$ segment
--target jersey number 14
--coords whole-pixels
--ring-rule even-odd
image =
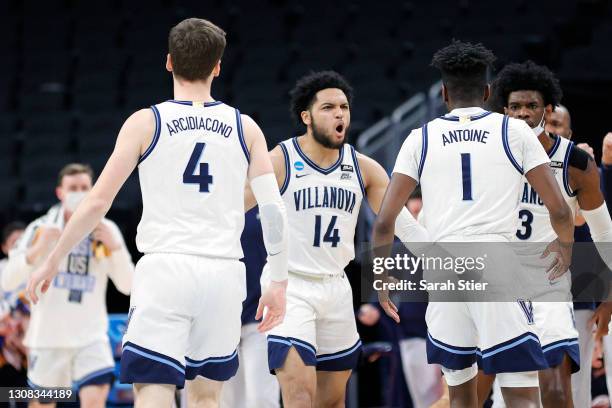
[[[339,240],[340,242],[339,231],[337,228],[334,228],[337,220],[337,216],[331,216],[331,220],[323,237],[323,242],[330,242],[332,247],[337,247]],[[315,219],[315,230],[314,237],[313,246],[317,247],[321,247],[321,232],[322,216],[316,214]]]

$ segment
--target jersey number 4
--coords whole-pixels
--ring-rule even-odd
[[[209,185],[213,183],[213,176],[209,174],[209,164],[200,162],[201,157],[205,148],[206,143],[196,143],[195,147],[183,174],[183,184],[199,184],[199,192],[209,192]],[[198,168],[199,163],[199,174],[194,174]]]
[[[331,219],[330,223],[323,238],[323,242],[330,242],[332,247],[337,247],[339,240],[340,242],[339,231],[337,228],[334,228],[337,220],[337,216],[333,215]],[[321,239],[321,230],[322,218],[320,215],[316,215],[315,220],[315,229],[313,246],[320,247]]]

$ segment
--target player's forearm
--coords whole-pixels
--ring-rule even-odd
[[[72,249],[78,243],[97,226],[110,208],[112,201],[108,201],[90,194],[83,201],[71,217],[63,231],[61,236],[57,244],[49,256],[48,261],[53,265],[58,265],[68,254]]]
[[[388,257],[391,252],[391,247],[393,243],[395,234],[395,222],[389,219],[383,218],[379,215],[375,221],[372,233],[372,243],[374,256],[379,257]]]
[[[552,226],[560,241],[564,243],[570,243],[574,241],[574,225],[572,215],[570,210],[566,203],[562,201],[562,205],[560,205],[550,212],[550,221]]]

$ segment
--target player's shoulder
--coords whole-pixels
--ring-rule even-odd
[[[588,170],[590,166],[591,167],[595,167],[595,163],[592,157],[585,151],[572,143],[570,147],[568,162],[569,167],[572,167],[584,172]]]

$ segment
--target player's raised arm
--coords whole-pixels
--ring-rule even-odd
[[[42,294],[46,291],[58,271],[58,265],[67,255],[74,246],[96,227],[110,208],[117,193],[137,165],[142,151],[142,147],[148,145],[155,131],[155,120],[151,110],[142,110],[135,113],[127,119],[119,133],[115,147],[113,152],[94,186],[72,216],[63,231],[57,244],[41,267],[33,274],[28,283],[27,292],[34,304],[38,301],[36,290],[42,282]]]
[[[267,261],[270,268],[271,283],[262,293],[256,315],[256,319],[264,318],[258,328],[261,332],[268,331],[283,321],[286,309],[286,291],[288,275],[288,221],[285,207],[281,197],[263,133],[252,119],[243,115],[242,120],[246,142],[249,147],[250,157],[248,176],[251,188],[259,206],[264,242],[268,255]],[[267,312],[264,316],[264,308],[267,308]]]

